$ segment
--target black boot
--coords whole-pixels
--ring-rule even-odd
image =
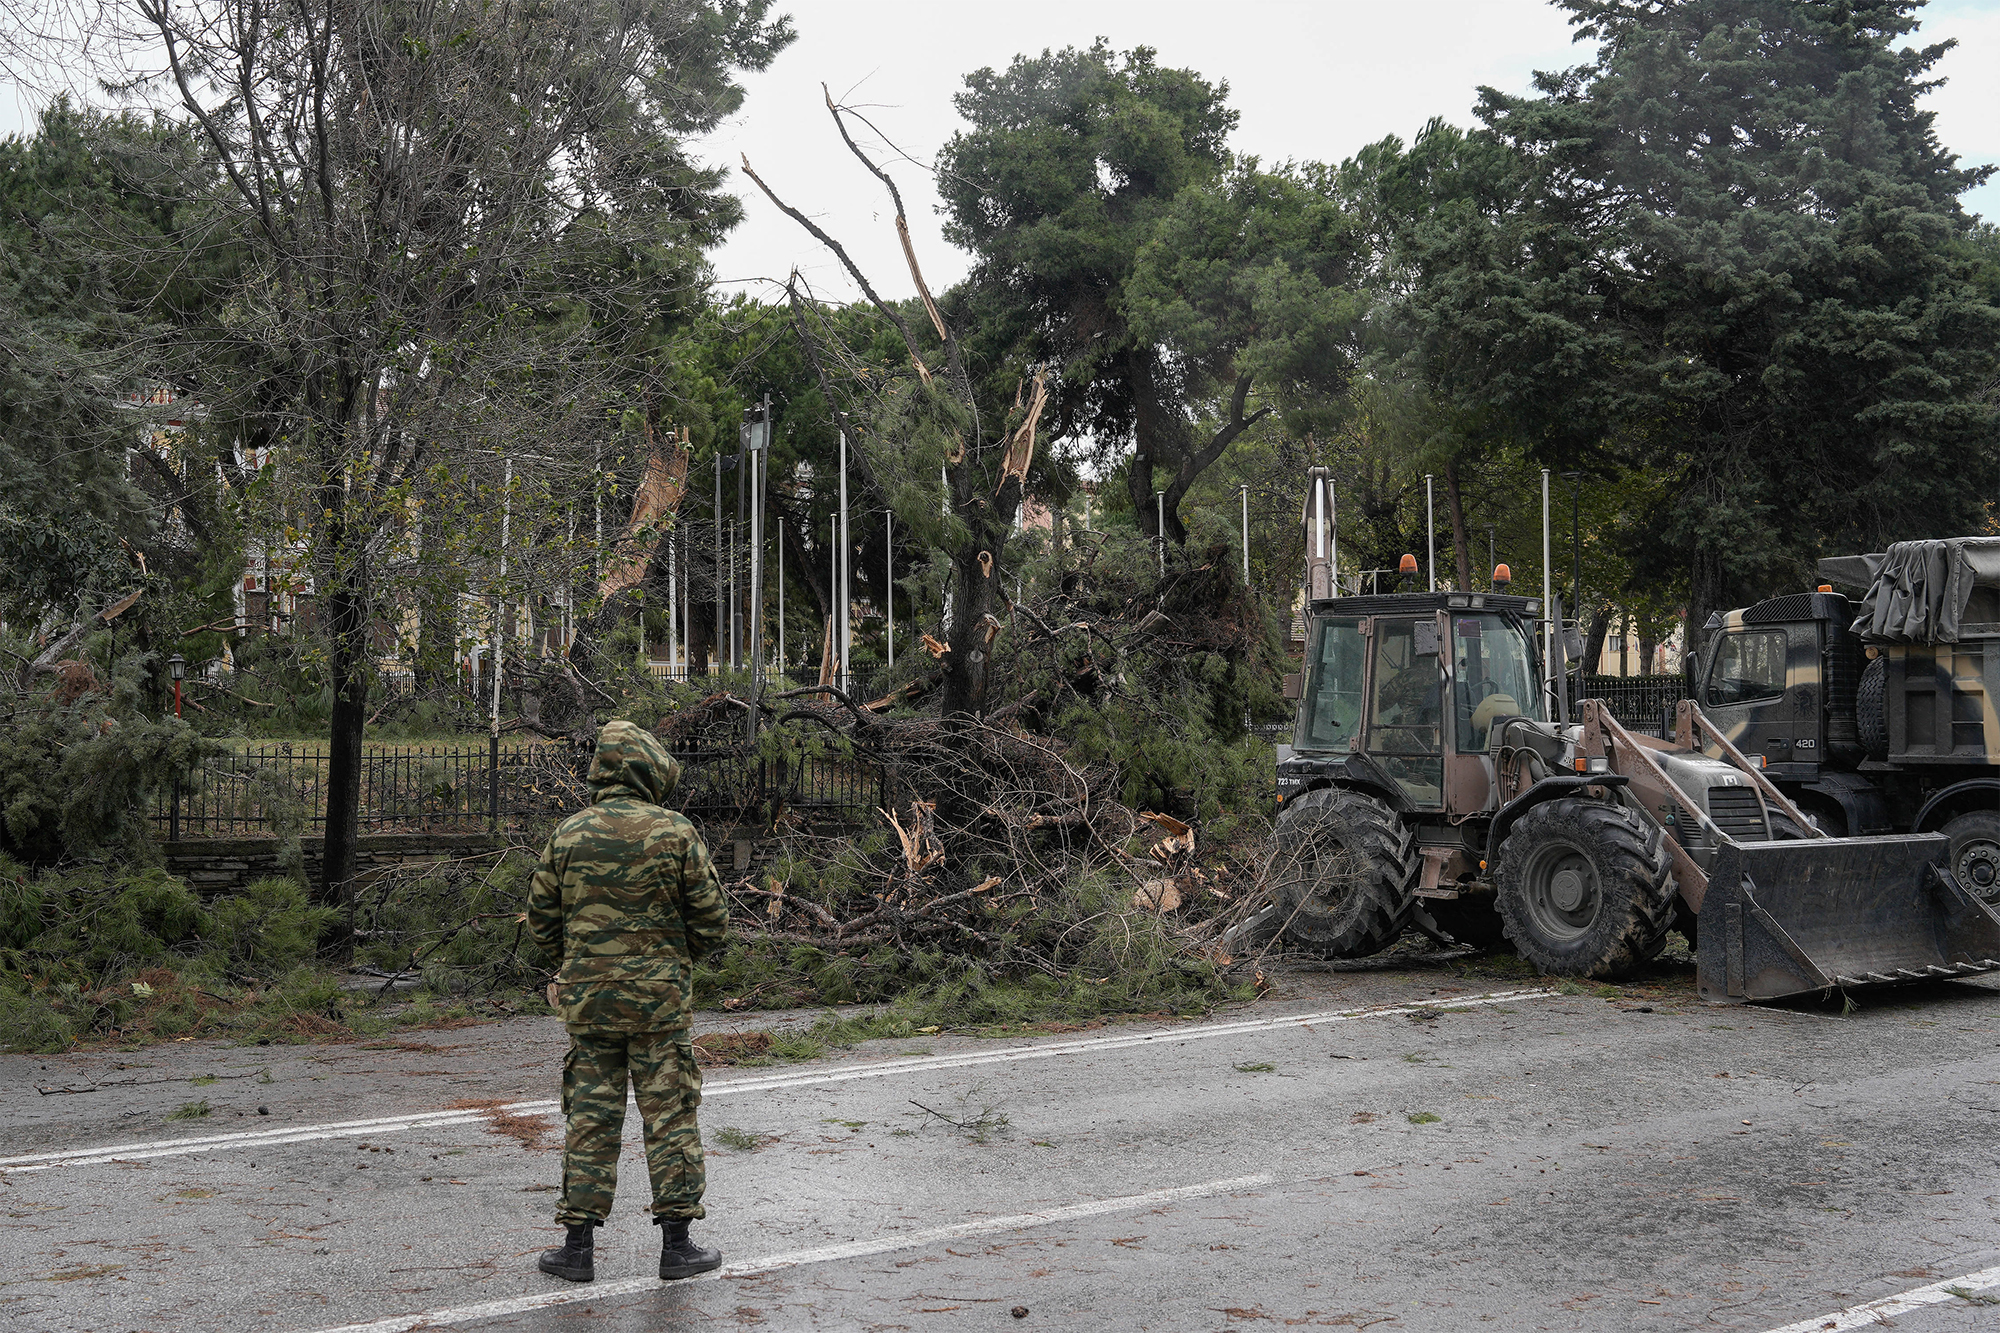
[[[663,1245],[659,1273],[662,1280],[682,1279],[713,1270],[721,1266],[720,1250],[704,1248],[689,1239],[689,1220],[655,1217],[655,1223],[663,1227]]]
[[[579,1224],[566,1224],[567,1238],[563,1246],[543,1251],[537,1263],[540,1271],[574,1282],[588,1282],[594,1280],[594,1229],[597,1224],[592,1221]]]

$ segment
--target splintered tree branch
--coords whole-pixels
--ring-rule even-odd
[[[825,246],[832,250],[872,304],[898,329],[912,362],[922,377],[928,381],[930,374],[919,352],[912,333],[903,317],[882,299],[842,245],[808,217],[779,198],[771,188],[751,167],[746,154],[741,159],[742,170],[780,210],[797,222]]]
[[[943,318],[922,275],[909,230],[905,208],[898,188],[888,173],[863,153],[852,137],[845,123],[841,108],[834,103],[824,82],[822,90],[826,105],[844,142],[856,158],[886,186],[895,206],[895,223],[900,243],[917,292],[946,350],[948,369],[955,389],[973,415],[973,431],[976,439],[979,431],[978,410],[964,366],[956,336]]]

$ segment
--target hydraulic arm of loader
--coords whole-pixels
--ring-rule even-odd
[[[1630,734],[1599,701],[1585,701],[1582,755],[1607,754],[1612,770],[1630,777],[1626,791],[1656,821],[1675,806],[1708,834],[1717,850],[1706,875],[1674,838],[1668,838],[1677,888],[1697,921],[1697,990],[1706,1001],[1730,1004],[1840,988],[1957,976],[2000,969],[2000,915],[1961,888],[1944,868],[1947,840],[1938,834],[1826,838],[1685,700],[1679,709],[1676,746]],[[1750,778],[1768,814],[1775,807],[1807,836],[1779,841],[1739,842],[1723,833],[1652,757],[1651,749],[1687,748],[1697,733],[1715,740],[1729,762]]]

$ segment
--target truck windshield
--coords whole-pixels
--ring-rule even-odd
[[[1786,633],[1782,630],[1760,630],[1730,633],[1722,637],[1711,659],[1704,701],[1711,706],[1738,704],[1783,695],[1786,683]]]
[[[1345,748],[1354,733],[1361,714],[1364,647],[1357,618],[1329,618],[1316,621],[1316,636],[1308,663],[1307,700],[1298,746],[1302,749]]]
[[[1539,681],[1529,646],[1519,627],[1504,617],[1490,614],[1452,615],[1456,747],[1461,754],[1485,751],[1493,722],[1509,715],[1541,717]]]

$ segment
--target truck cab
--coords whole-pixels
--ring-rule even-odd
[[[1710,620],[1711,638],[1694,671],[1694,694],[1704,714],[1746,756],[1761,756],[1765,773],[1774,779],[1809,783],[1820,779],[1823,769],[1850,771],[1864,759],[1856,715],[1863,658],[1861,642],[1849,629],[1855,610],[1847,598],[1831,591],[1781,596]]]
[[[1289,683],[1298,701],[1293,741],[1276,766],[1279,805],[1328,785],[1368,792],[1408,815],[1422,817],[1423,891],[1475,876],[1484,845],[1485,826],[1467,818],[1493,812],[1504,802],[1502,779],[1492,744],[1495,727],[1509,717],[1545,718],[1545,697],[1539,651],[1532,629],[1540,601],[1503,593],[1425,592],[1323,599],[1309,604],[1303,672]]]

